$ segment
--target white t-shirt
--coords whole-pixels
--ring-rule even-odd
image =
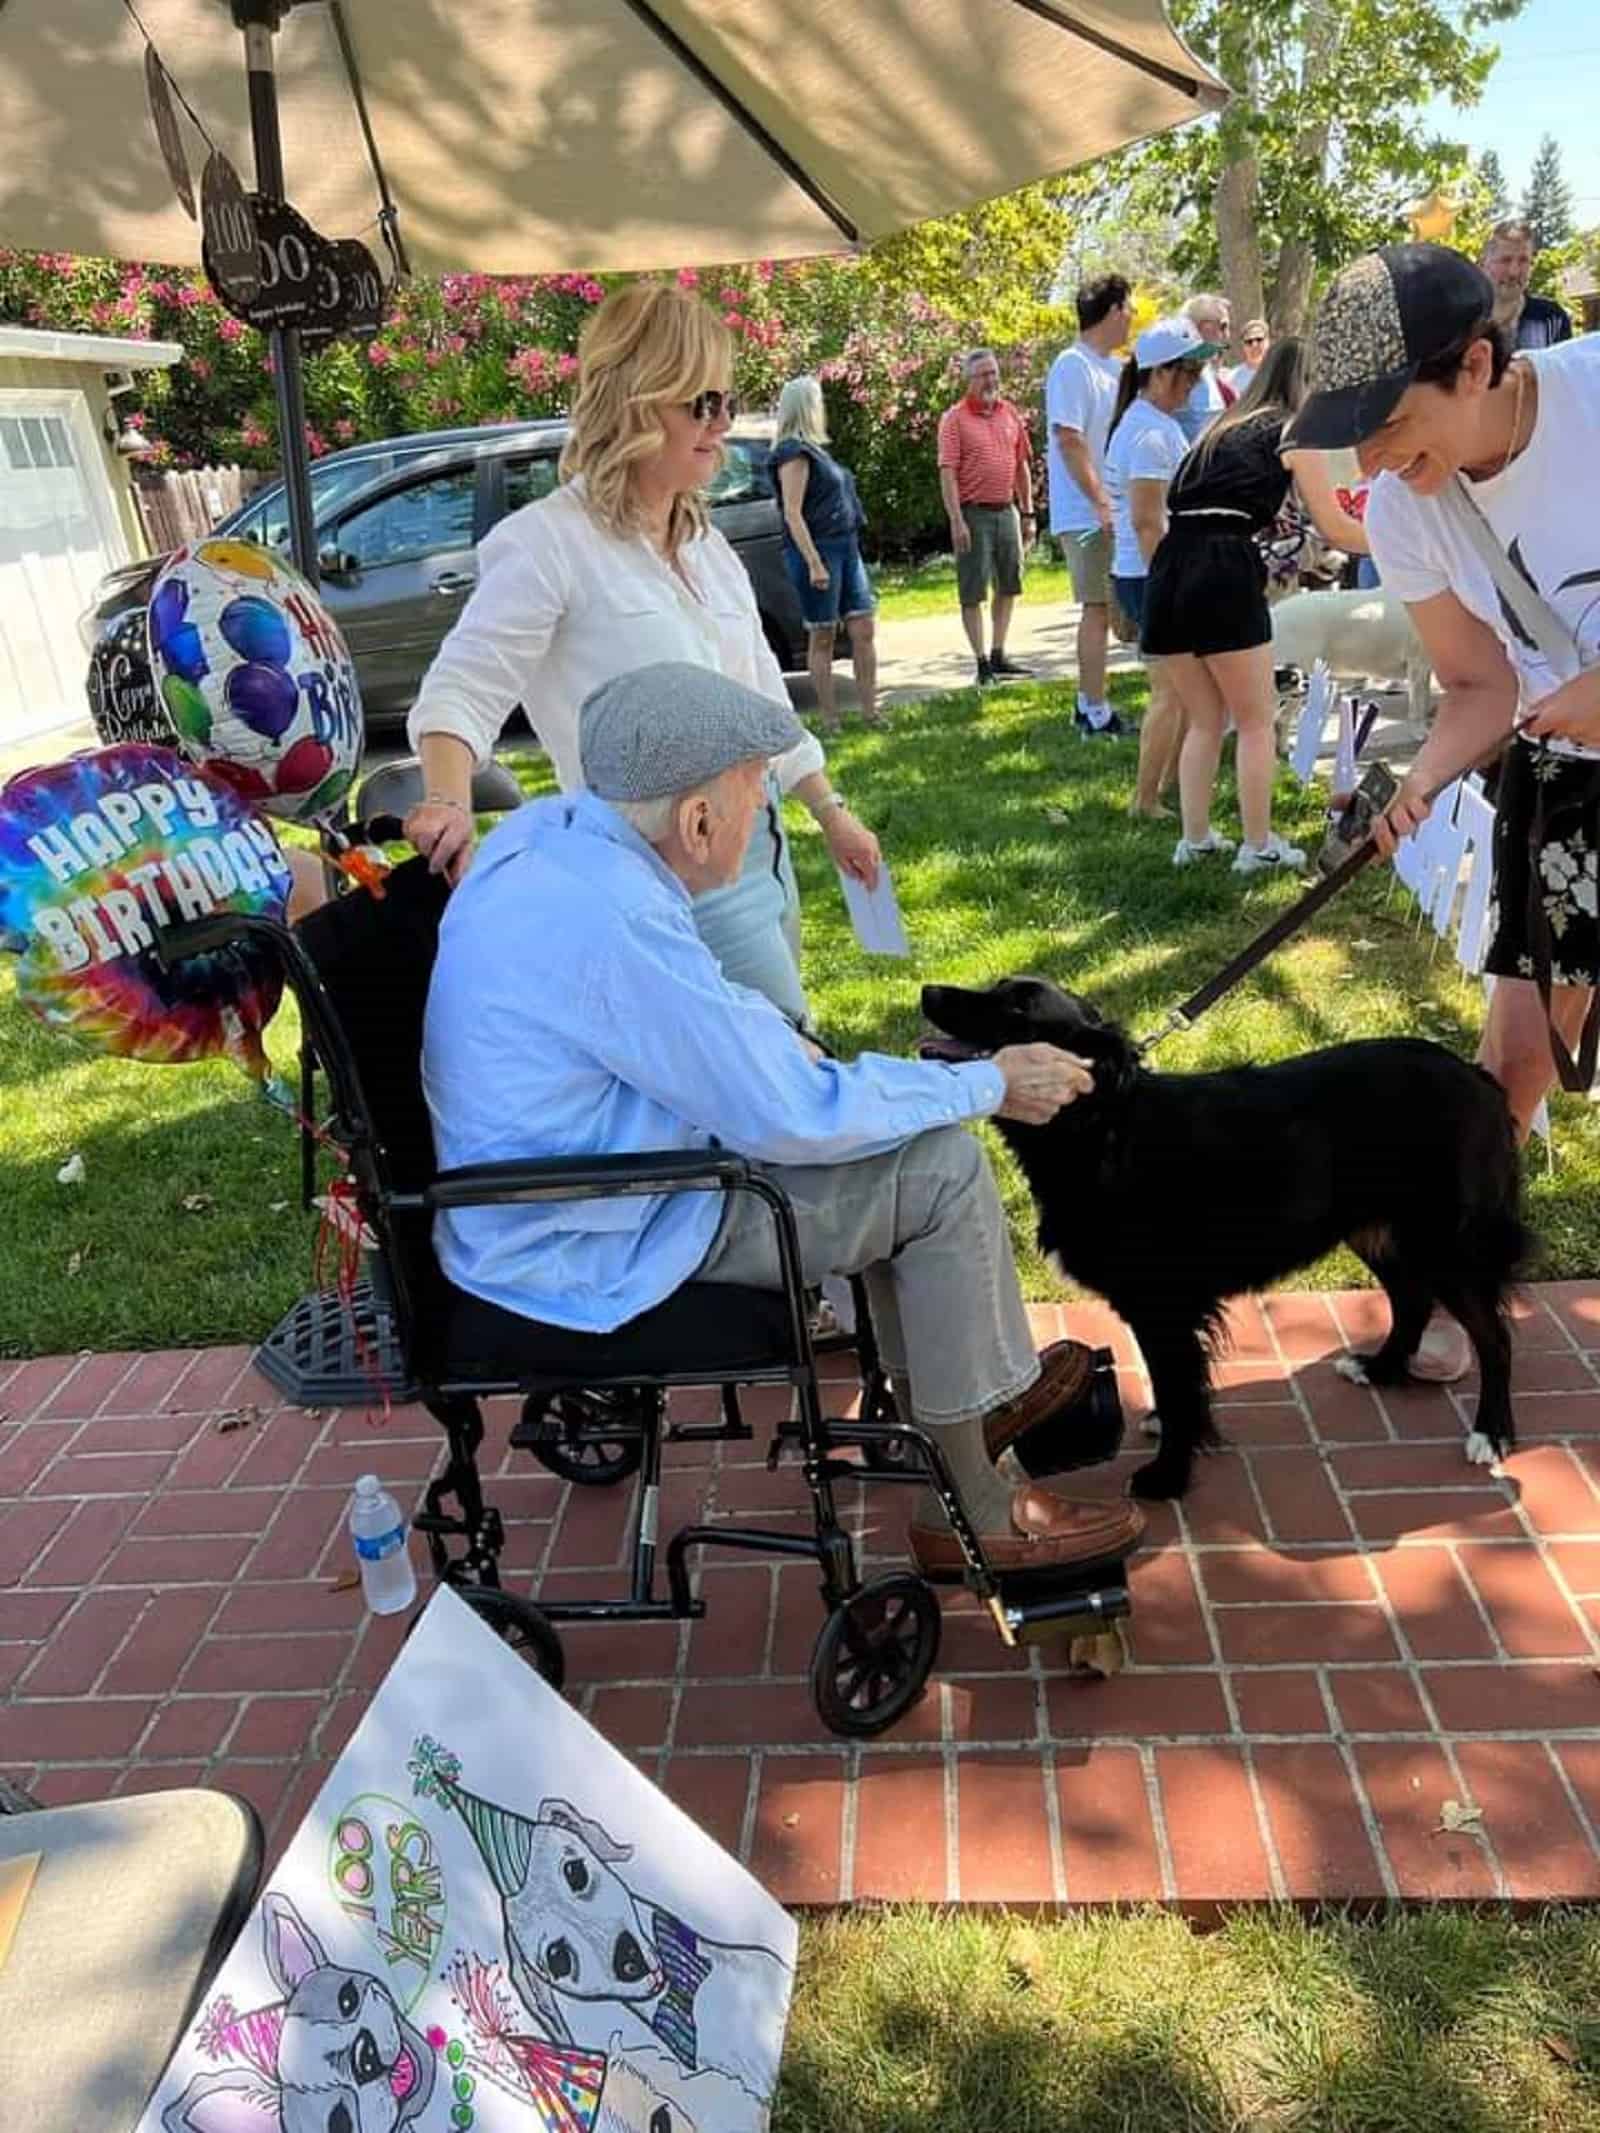
[[[1227,374],[1229,383],[1237,396],[1242,395],[1253,382],[1258,372],[1247,362],[1242,362]]]
[[[643,665],[672,660],[705,666],[787,705],[783,675],[765,639],[749,577],[725,537],[714,528],[684,546],[676,571],[645,538],[619,539],[601,526],[586,509],[582,476],[500,520],[479,546],[479,583],[428,670],[406,725],[413,750],[428,733],[446,733],[465,742],[481,765],[519,703],[549,756],[563,791],[580,788],[579,710],[589,693],[603,682]],[[824,763],[820,746],[810,734],[775,764],[784,791]]]
[[[1190,443],[1198,442],[1210,424],[1227,406],[1213,363],[1208,362],[1195,384],[1187,401],[1174,418]]]
[[[1178,423],[1141,396],[1133,400],[1111,437],[1105,454],[1105,477],[1113,508],[1113,555],[1110,568],[1115,576],[1131,578],[1146,576],[1148,566],[1140,550],[1131,517],[1129,484],[1138,480],[1157,480],[1167,486],[1190,447]]]
[[[1587,336],[1524,356],[1537,376],[1539,396],[1535,428],[1527,446],[1502,474],[1467,485],[1472,499],[1509,554],[1576,639],[1584,668],[1600,663],[1600,400],[1600,336]],[[1563,679],[1510,624],[1488,569],[1431,498],[1415,496],[1393,473],[1384,472],[1373,482],[1365,520],[1385,588],[1407,603],[1419,603],[1448,591],[1495,632],[1518,678],[1523,703],[1529,706],[1553,691]],[[1600,751],[1561,741],[1558,751],[1600,757]]]
[[[1058,425],[1082,432],[1094,462],[1102,462],[1122,365],[1114,356],[1101,355],[1081,342],[1059,353],[1047,373],[1045,400],[1050,531],[1055,534],[1095,531],[1099,522],[1092,503],[1068,471],[1054,432]]]

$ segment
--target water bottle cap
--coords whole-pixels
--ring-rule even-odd
[[[357,1495],[364,1497],[378,1495],[381,1485],[378,1475],[368,1473],[359,1477],[355,1486]]]

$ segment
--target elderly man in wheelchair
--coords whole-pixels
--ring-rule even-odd
[[[1068,1341],[1036,1354],[990,1164],[963,1121],[998,1113],[1042,1122],[1092,1085],[1085,1064],[1049,1046],[1021,1046],[960,1066],[866,1054],[849,1065],[826,1057],[762,996],[725,979],[694,928],[690,899],[736,879],[761,800],[763,764],[800,738],[790,709],[701,668],[662,664],[621,677],[595,692],[581,714],[584,790],[526,806],[490,835],[445,913],[424,1026],[423,1082],[443,1171],[521,1157],[726,1148],[752,1160],[788,1197],[807,1283],[831,1274],[862,1275],[878,1344],[902,1409],[936,1446],[992,1571],[1071,1573],[1126,1557],[1142,1530],[1132,1503],[1078,1502],[1031,1482],[1017,1450],[1087,1412],[1085,1350]],[[753,1195],[697,1193],[444,1209],[435,1223],[435,1249],[455,1289],[544,1323],[606,1335],[690,1282],[778,1289],[784,1280],[772,1211]],[[925,1489],[908,1533],[911,1557],[925,1579],[955,1579],[969,1566],[936,1491]]]

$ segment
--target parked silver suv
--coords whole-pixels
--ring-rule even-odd
[[[355,661],[368,725],[394,724],[408,712],[428,666],[477,582],[477,544],[499,519],[552,490],[568,424],[558,420],[413,436],[355,448],[316,462],[311,475],[324,598],[345,634]],[[767,638],[785,672],[805,666],[805,629],[782,556],[781,518],[767,469],[771,425],[745,419],[725,439],[725,462],[711,490],[712,519],[746,565]],[[133,607],[146,603],[162,558],[113,572],[101,585],[81,627],[90,650]],[[223,522],[215,531],[286,551],[288,536],[282,483],[274,483]]]

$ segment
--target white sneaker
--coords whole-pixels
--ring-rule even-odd
[[[1306,865],[1306,855],[1303,849],[1290,845],[1274,832],[1259,848],[1246,842],[1239,847],[1232,871],[1239,874],[1249,874],[1259,871],[1298,871]]]
[[[1235,849],[1233,841],[1219,835],[1212,829],[1203,840],[1192,841],[1181,836],[1173,852],[1173,866],[1185,867],[1204,857],[1214,855],[1225,855]]]

